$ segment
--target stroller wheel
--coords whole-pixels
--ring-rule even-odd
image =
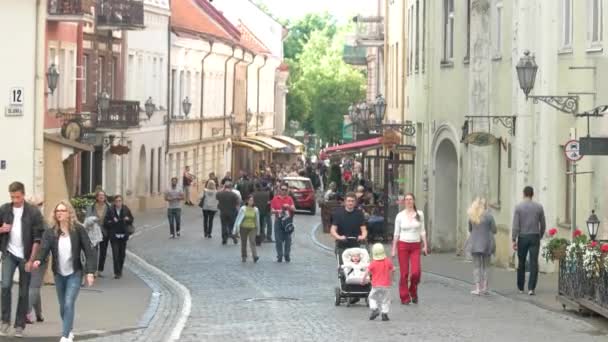
[[[341,292],[340,288],[336,287],[335,290],[335,306],[339,306],[341,301]]]

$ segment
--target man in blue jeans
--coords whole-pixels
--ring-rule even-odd
[[[183,191],[177,187],[178,182],[178,178],[174,177],[171,180],[171,187],[165,191],[164,195],[164,199],[168,202],[168,211],[167,209],[169,223],[170,227],[170,238],[175,238],[177,233],[177,237],[180,237],[181,219],[181,202],[184,200],[185,196]]]
[[[14,182],[9,185],[9,191],[11,202],[0,207],[0,249],[2,253],[1,321],[0,328],[0,336],[8,336],[10,327],[11,316],[12,282],[15,271],[19,268],[19,291],[15,323],[15,337],[23,337],[23,331],[25,327],[28,304],[30,274],[33,262],[38,251],[41,239],[43,227],[42,215],[37,207],[25,202],[25,186],[19,182]]]

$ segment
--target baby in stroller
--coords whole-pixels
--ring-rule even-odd
[[[344,273],[346,284],[366,284],[370,281],[365,276],[369,263],[369,255],[366,249],[356,247],[358,248],[347,248],[342,254],[343,265],[341,267]]]

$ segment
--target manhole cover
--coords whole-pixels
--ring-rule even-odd
[[[286,297],[259,297],[257,298],[249,298],[245,299],[245,301],[252,302],[261,302],[280,301],[295,301],[299,300],[298,298]]]

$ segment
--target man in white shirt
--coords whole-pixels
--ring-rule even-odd
[[[0,249],[2,253],[2,277],[1,300],[1,313],[0,336],[8,336],[11,322],[11,301],[12,280],[17,267],[19,270],[19,292],[15,322],[15,337],[23,337],[23,331],[25,327],[29,292],[30,272],[39,247],[43,228],[43,220],[39,209],[25,201],[25,189],[23,184],[19,182],[14,182],[9,185],[11,202],[4,204],[0,209]]]

